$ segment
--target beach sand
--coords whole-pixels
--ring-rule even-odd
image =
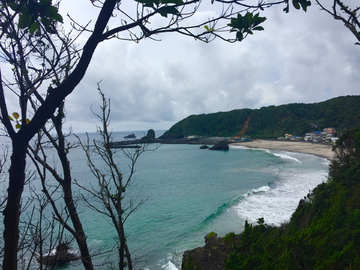
[[[267,140],[253,140],[255,141],[246,142],[232,143],[232,145],[237,145],[252,148],[259,148],[273,150],[283,150],[291,152],[295,152],[315,155],[317,156],[326,158],[330,160],[334,159],[334,153],[332,150],[332,145],[328,144],[324,144],[307,142],[289,141]]]

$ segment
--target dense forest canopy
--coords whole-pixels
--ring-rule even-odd
[[[275,138],[282,136],[286,133],[290,133],[294,135],[303,136],[307,133],[325,128],[332,127],[337,130],[338,135],[351,128],[360,127],[360,96],[344,96],[331,99],[323,102],[310,104],[297,103],[285,105],[263,107],[259,109],[242,109],[208,114],[192,115],[180,121],[171,127],[164,135],[164,137],[182,137],[191,135],[208,136],[249,136],[255,138]]]

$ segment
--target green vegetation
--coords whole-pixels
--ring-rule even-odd
[[[214,232],[212,231],[206,235],[206,239],[208,240],[214,237],[217,237],[217,234]]]
[[[225,268],[229,270],[252,269],[331,269],[360,269],[360,154],[360,129],[347,131],[338,141],[334,149],[336,155],[329,168],[329,178],[327,182],[321,184],[300,201],[289,222],[279,227],[267,226],[263,218],[259,218],[256,225],[249,224],[246,220],[244,231],[240,235],[228,234],[222,240],[230,241],[233,246],[226,257]],[[211,257],[208,253],[215,241],[208,243],[204,247],[193,250],[192,258],[186,257],[194,266],[200,261],[200,269],[225,269],[217,267],[204,267],[207,265],[216,264],[217,257]],[[223,246],[219,253],[226,252],[228,246]]]
[[[225,243],[231,242],[236,235],[234,232],[231,232],[227,234],[222,238]]]
[[[346,130],[351,128],[360,127],[360,96],[346,96],[332,99],[324,102],[311,104],[292,104],[276,106],[263,107],[259,109],[243,109],[226,112],[221,112],[208,114],[192,115],[182,120],[171,127],[164,135],[176,138],[190,135],[213,136],[223,136],[246,135],[255,138],[275,138],[282,136],[286,133],[302,136],[307,132],[318,130],[328,127],[334,127],[338,132],[342,133]],[[316,129],[312,124],[317,125]]]
[[[241,245],[234,248],[226,263],[226,269],[360,269],[360,255],[359,251],[360,237],[360,203],[359,199],[360,191],[360,130],[353,130],[344,134],[335,146],[336,156],[330,167],[328,182],[320,184],[316,189],[300,202],[289,223],[279,227],[271,227],[259,222],[258,226],[251,226],[246,222],[245,229],[241,236]]]

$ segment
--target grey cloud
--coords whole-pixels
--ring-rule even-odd
[[[313,5],[306,13],[292,9],[289,14],[283,13],[281,7],[272,8],[263,13],[268,19],[264,25],[265,31],[258,32],[239,43],[229,44],[216,40],[208,45],[186,37],[172,34],[155,37],[162,41],[145,40],[137,44],[116,40],[106,41],[100,45],[84,79],[67,100],[68,122],[77,121],[95,122],[88,107],[96,108],[99,103],[99,97],[96,91],[96,83],[103,79],[101,86],[107,97],[111,99],[112,107],[112,120],[118,127],[124,126],[143,130],[146,123],[160,126],[171,125],[191,114],[207,113],[245,108],[259,108],[263,106],[283,104],[297,102],[310,103],[323,101],[340,95],[359,94],[358,86],[360,82],[359,46],[354,46],[355,39],[343,25]]]

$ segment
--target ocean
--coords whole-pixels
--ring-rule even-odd
[[[200,150],[198,145],[161,145],[154,151],[155,145],[150,145],[148,151],[142,154],[138,160],[132,186],[126,190],[124,201],[145,200],[138,210],[131,214],[125,225],[128,246],[136,263],[134,269],[165,270],[181,269],[181,260],[183,251],[204,245],[204,236],[214,230],[220,237],[230,232],[240,233],[243,229],[245,221],[256,223],[257,219],[263,217],[266,224],[279,225],[289,220],[299,201],[319,184],[327,180],[329,160],[311,155],[275,150],[251,149],[240,146],[230,146],[230,151],[218,151]],[[105,253],[114,243],[115,232],[112,228],[108,218],[85,207],[83,202],[79,201],[78,208],[81,212],[81,219],[84,225],[91,251],[97,255],[92,258],[101,270],[105,260],[116,259],[116,251]],[[72,168],[72,176],[80,183],[88,186],[97,184],[87,165],[85,155],[80,147],[70,150],[69,156]],[[126,177],[128,169],[128,160],[119,152],[118,162]],[[79,262],[75,262],[60,269],[84,269]],[[114,132],[114,140],[121,140],[131,132]],[[85,192],[75,188],[77,197]],[[145,132],[133,132],[139,137],[143,137]],[[59,169],[54,152],[53,157],[54,163]],[[160,136],[164,132],[156,131],[156,135]],[[30,195],[24,190],[24,197]],[[102,165],[97,159],[97,164]],[[37,267],[35,262],[32,267]]]

